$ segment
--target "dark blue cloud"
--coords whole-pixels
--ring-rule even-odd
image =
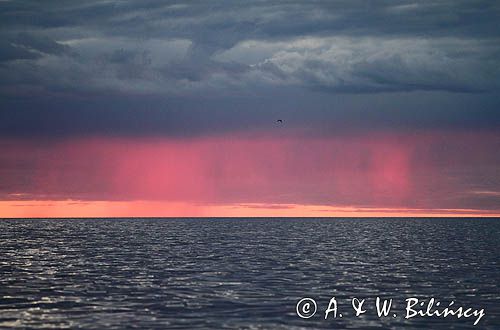
[[[287,118],[287,128],[326,134],[371,129],[498,129],[500,122],[499,106],[500,84],[500,4],[489,1],[436,1],[432,2],[392,1],[326,1],[170,2],[149,0],[145,1],[0,1],[0,130],[3,135],[136,134],[159,134],[181,136],[243,130],[270,130],[275,116]]]

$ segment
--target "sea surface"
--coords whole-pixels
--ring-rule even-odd
[[[262,218],[258,219],[213,218],[199,219],[0,219],[0,328],[143,329],[317,329],[500,329],[500,219],[420,219]],[[426,301],[433,297],[447,307],[452,300],[455,306],[484,308],[485,314],[476,327],[472,326],[476,318],[436,317],[405,318],[405,298],[414,297]],[[317,313],[309,319],[298,317],[295,304],[304,297],[315,299]],[[388,317],[378,318],[374,306],[376,297],[393,300],[393,309]],[[350,302],[354,297],[365,300],[366,313],[356,317]],[[338,314],[324,319],[326,309],[333,296],[337,302]]]

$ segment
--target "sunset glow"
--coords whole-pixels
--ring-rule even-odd
[[[154,138],[142,139],[114,138],[91,138],[56,141],[13,140],[2,143],[4,161],[0,169],[3,184],[0,211],[2,217],[211,216],[374,216],[476,215],[481,216],[499,214],[496,205],[495,182],[482,182],[484,175],[495,176],[493,150],[499,143],[497,136],[488,134],[439,134],[429,132],[417,134],[372,134],[367,136],[308,137],[270,136],[252,137],[244,136],[179,139]]]
[[[0,214],[8,218],[72,218],[89,217],[93,218],[108,217],[237,217],[438,217],[499,217],[500,213],[496,211],[487,211],[468,209],[434,209],[430,210],[422,209],[380,208],[334,207],[325,205],[265,204],[243,204],[211,205],[193,204],[178,202],[130,201],[125,202],[109,201],[0,201]]]

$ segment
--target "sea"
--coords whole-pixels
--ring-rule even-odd
[[[489,218],[151,218],[69,219],[0,219],[0,329],[7,329],[349,329],[500,329],[500,219]],[[407,304],[415,302],[411,310],[425,312],[432,298],[430,311],[461,308],[468,316],[408,316]],[[377,298],[391,307],[387,315],[377,315]],[[474,326],[481,309],[484,314]]]

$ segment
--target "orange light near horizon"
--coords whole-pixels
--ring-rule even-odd
[[[147,217],[439,217],[500,217],[500,210],[490,211],[467,209],[418,209],[388,208],[364,208],[345,206],[306,205],[288,204],[230,204],[216,205],[175,202],[141,201],[0,201],[0,218],[72,218]]]

